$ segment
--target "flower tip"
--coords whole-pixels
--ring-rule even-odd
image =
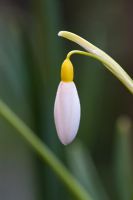
[[[72,136],[73,135],[68,135],[71,133],[67,133],[68,137],[67,138],[64,136],[62,135],[64,134],[60,135],[60,133],[58,133],[58,137],[61,143],[65,146],[66,146],[72,143],[74,140],[77,134],[78,129],[75,134]]]
[[[66,146],[70,144],[71,144],[74,139],[69,141],[66,141],[65,139],[65,141],[60,138],[59,137],[60,142],[65,146]]]

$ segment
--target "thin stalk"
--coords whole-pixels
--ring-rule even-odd
[[[74,42],[78,44],[90,53],[88,55],[87,52],[82,53],[84,52],[80,51],[75,51],[75,53],[79,53],[80,54],[89,56],[94,58],[102,62],[107,69],[112,72],[131,93],[132,95],[133,93],[133,81],[132,79],[124,70],[117,62],[103,51],[95,46],[91,44],[91,43],[77,35],[73,33],[66,31],[60,31],[58,34],[58,35]],[[74,53],[72,50],[72,53],[70,52],[69,56],[73,54]]]
[[[77,200],[92,200],[91,196],[87,193],[87,192],[82,186],[70,173],[67,169],[58,159],[46,145],[42,142],[28,126],[11,110],[1,99],[0,101],[0,115],[6,119],[18,132],[27,142],[33,149],[42,159],[45,163],[46,162],[49,166],[55,173],[65,185]]]

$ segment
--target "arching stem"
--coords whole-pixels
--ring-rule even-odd
[[[60,31],[58,35],[74,42],[78,44],[84,48],[84,49],[89,52],[86,52],[75,50],[68,53],[67,57],[70,58],[70,56],[76,53],[77,54],[79,54],[89,56],[94,58],[98,60],[103,63],[104,66],[118,78],[125,87],[129,90],[132,95],[133,93],[133,81],[132,79],[124,70],[116,61],[103,51],[95,46],[91,44],[91,43],[77,35],[73,33],[66,31]]]

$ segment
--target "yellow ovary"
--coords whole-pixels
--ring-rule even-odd
[[[61,80],[65,82],[72,82],[73,80],[74,74],[73,70],[73,66],[70,60],[71,59],[66,58],[62,64],[61,71]]]

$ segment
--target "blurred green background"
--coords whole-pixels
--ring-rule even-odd
[[[133,149],[132,122],[133,114],[132,97],[120,82],[99,63],[93,59],[76,55],[72,57],[72,61],[75,67],[75,80],[80,97],[82,113],[79,131],[74,142],[68,146],[64,146],[59,142],[54,125],[53,112],[54,103],[56,92],[60,79],[60,66],[69,50],[81,48],[70,42],[57,37],[58,31],[63,30],[71,31],[80,35],[105,51],[121,64],[124,68],[132,77],[133,73],[133,47],[132,43],[133,27],[133,2],[128,0],[94,1],[87,0],[81,1],[68,0],[64,1],[58,0],[14,0],[10,1],[4,0],[0,2],[0,97],[24,120],[49,147],[88,191],[92,196],[94,200],[133,200]],[[64,200],[73,199],[65,187],[48,166],[43,163],[27,144],[1,116],[0,119],[0,200]]]

